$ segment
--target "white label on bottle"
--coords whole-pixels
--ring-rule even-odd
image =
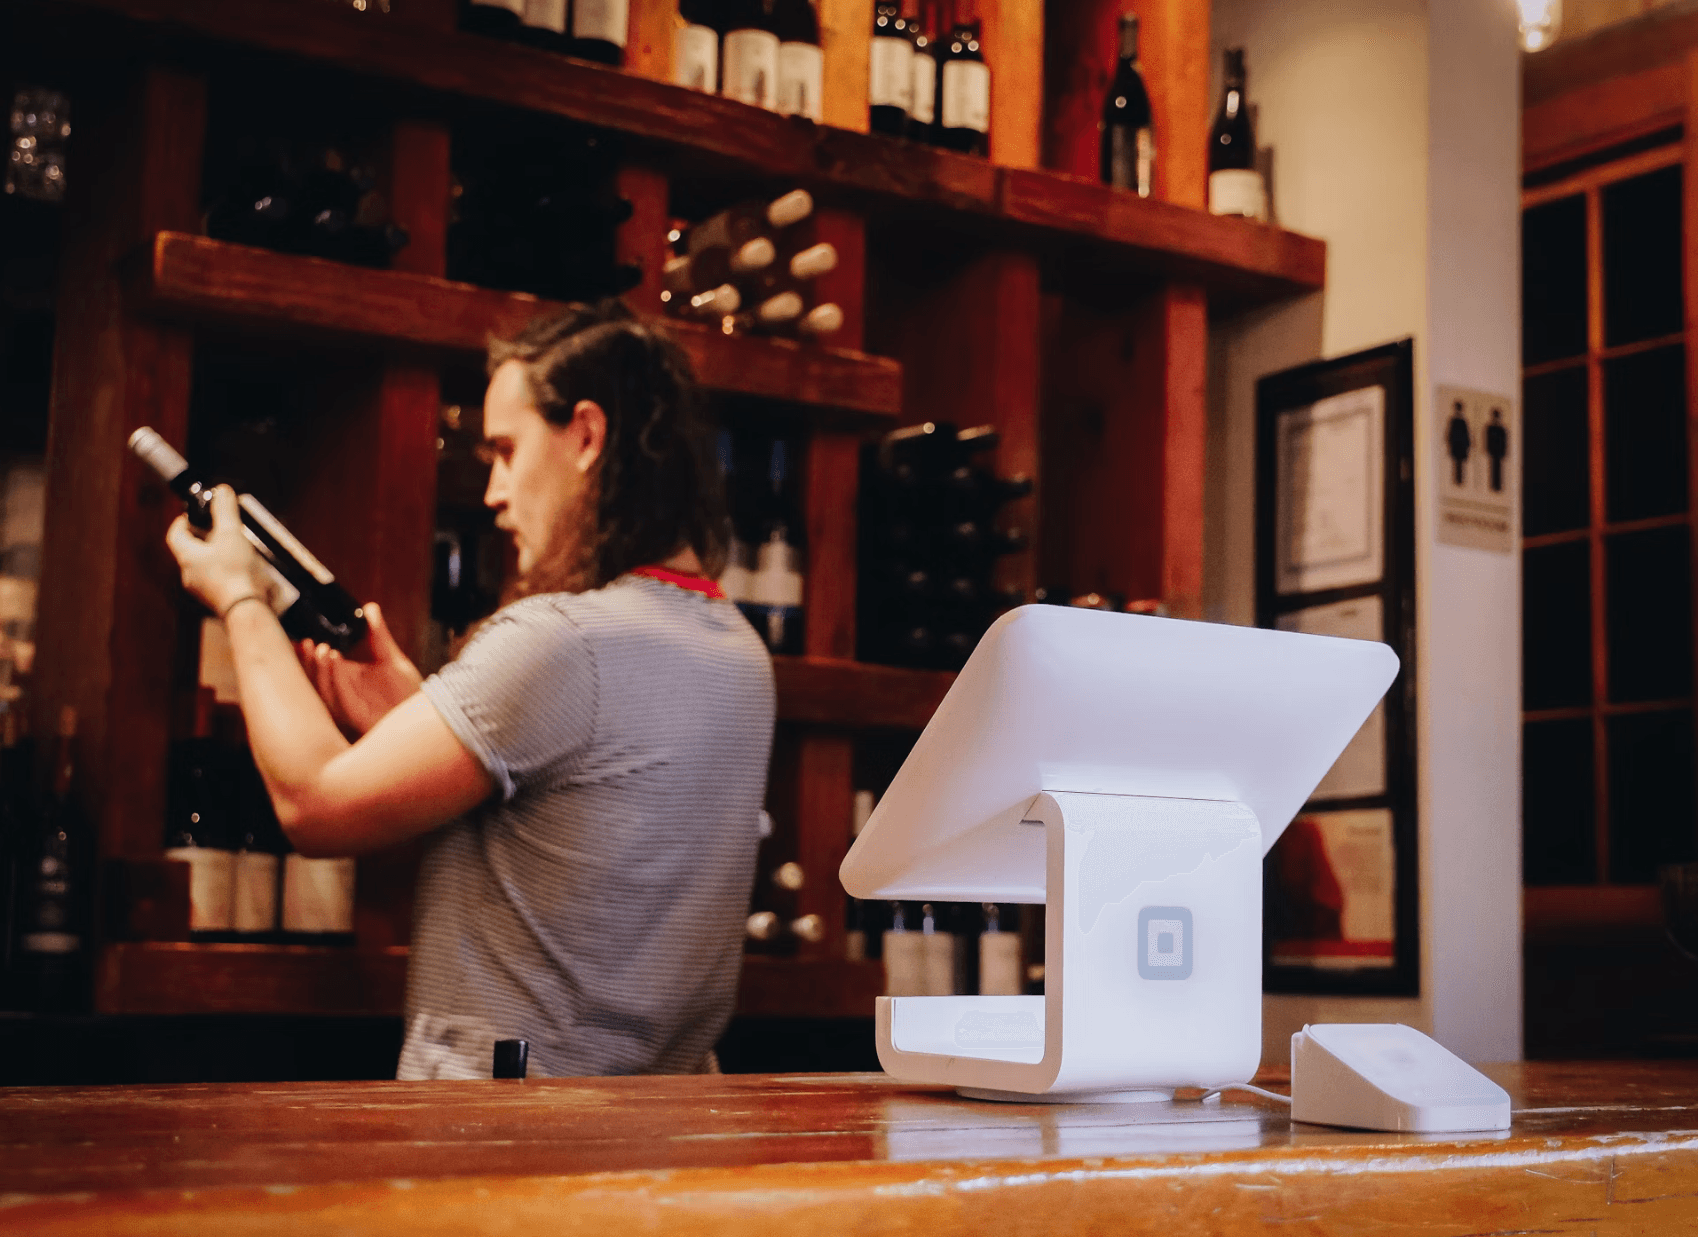
[[[1266,219],[1266,194],[1261,174],[1253,169],[1223,169],[1212,172],[1209,177],[1209,206],[1211,213],[1218,215],[1239,215],[1259,220]]]
[[[724,77],[722,94],[741,102],[770,109],[775,106],[778,74],[779,42],[776,35],[769,31],[754,29],[742,29],[729,32],[724,39]]]
[[[872,39],[870,66],[869,101],[870,106],[893,106],[907,112],[911,106],[913,86],[912,77],[913,46],[903,37],[876,37]]]
[[[22,948],[24,952],[41,954],[54,954],[59,955],[75,953],[80,948],[81,938],[78,934],[56,931],[39,931],[25,934],[22,939]]]
[[[190,866],[190,905],[189,926],[192,931],[228,931],[233,923],[234,854],[227,850],[195,846],[170,848],[164,851],[165,858],[186,863]]]
[[[564,33],[566,25],[567,0],[524,0],[523,23],[530,27],[549,30],[558,33]]]
[[[883,935],[883,958],[886,980],[886,994],[890,996],[927,996],[924,956],[923,933],[911,931],[886,931]]]
[[[198,676],[198,686],[212,688],[217,703],[240,704],[239,684],[227,631],[219,619],[208,617],[202,622]]]
[[[238,500],[243,510],[251,517],[320,584],[329,585],[334,583],[334,576],[252,495],[243,493]]]
[[[297,853],[290,853],[285,860],[282,920],[284,931],[307,933],[346,933],[353,931],[353,914],[355,863],[353,858],[307,858]]]
[[[988,134],[990,101],[990,72],[987,65],[977,61],[954,60],[944,63],[942,77],[942,125],[947,129],[965,128]]]
[[[232,925],[236,932],[257,933],[273,931],[278,925],[277,890],[279,859],[277,855],[261,851],[241,851],[236,854]]]
[[[676,32],[674,43],[674,84],[711,94],[718,93],[719,36],[711,27],[685,23]]]
[[[572,36],[576,39],[592,39],[605,41],[622,48],[626,47],[628,35],[628,0],[575,0],[572,15]]]
[[[1021,995],[1023,991],[1020,936],[1014,932],[984,932],[980,937],[980,978],[979,989],[981,995]]]
[[[778,76],[778,110],[781,114],[804,116],[817,122],[823,121],[823,52],[818,46],[802,43],[782,43],[779,49]]]
[[[925,995],[934,996],[956,996],[955,949],[956,936],[951,932],[918,933],[922,943]]]
[[[936,89],[936,59],[928,54],[915,54],[912,58],[912,101],[910,112],[912,119],[921,124],[930,125],[935,121]]]

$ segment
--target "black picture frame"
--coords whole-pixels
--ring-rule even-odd
[[[1262,377],[1256,387],[1256,620],[1259,626],[1276,627],[1281,616],[1331,603],[1378,596],[1382,602],[1383,638],[1401,658],[1401,669],[1385,698],[1386,775],[1383,794],[1310,802],[1303,811],[1389,810],[1394,874],[1392,965],[1335,968],[1277,963],[1267,917],[1271,899],[1264,899],[1264,991],[1277,994],[1415,996],[1420,992],[1420,958],[1417,790],[1415,537],[1413,395],[1413,340],[1406,339],[1339,358],[1311,363]],[[1384,391],[1383,556],[1379,581],[1308,592],[1276,592],[1276,531],[1278,524],[1278,417],[1328,398],[1378,386]],[[1270,880],[1278,843],[1265,862]]]

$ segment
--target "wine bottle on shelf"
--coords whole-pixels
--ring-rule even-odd
[[[278,931],[280,870],[287,843],[278,822],[267,789],[249,751],[244,746],[233,753],[237,842],[232,919],[238,939],[263,940]]]
[[[87,824],[75,801],[75,745],[78,717],[75,709],[67,705],[60,710],[50,793],[38,820],[22,887],[18,967],[26,1008],[61,1012],[81,1008],[86,1002],[87,921],[90,840]]]
[[[802,318],[804,310],[803,297],[796,291],[784,291],[772,297],[733,312],[722,319],[722,328],[726,334],[772,334],[787,331]]]
[[[823,121],[823,55],[820,44],[819,22],[812,0],[773,0],[773,24],[779,40],[777,98],[777,109],[781,114],[803,116],[816,122]]]
[[[714,247],[701,250],[694,254],[672,258],[664,265],[662,302],[669,305],[676,301],[682,303],[699,293],[733,282],[756,284],[762,274],[771,269],[777,256],[777,250],[770,239],[758,237],[735,248]]]
[[[629,30],[629,0],[572,0],[570,30],[570,54],[574,57],[616,67],[623,65]]]
[[[944,905],[922,904],[920,930],[924,993],[930,996],[955,996],[960,986],[957,971],[957,940]]]
[[[838,258],[836,247],[828,243],[819,243],[798,251],[779,262],[770,261],[754,264],[745,263],[743,268],[727,276],[735,280],[751,300],[760,301],[787,291],[802,293],[813,280],[836,269]]]
[[[802,315],[796,324],[797,336],[806,339],[820,339],[841,329],[845,320],[844,312],[837,304],[828,302],[816,306]]]
[[[694,254],[711,247],[737,248],[756,238],[775,240],[781,231],[806,219],[813,211],[813,200],[808,191],[797,189],[769,202],[754,201],[739,204],[717,214],[690,228],[680,240],[683,253]]]
[[[514,36],[521,42],[559,54],[574,54],[567,32],[568,0],[524,0],[520,26]]]
[[[756,552],[755,569],[749,580],[749,600],[740,607],[773,653],[799,654],[803,647],[804,601],[805,586],[800,552],[791,540],[794,519],[787,444],[783,438],[773,439],[768,455],[767,484],[760,521],[764,537]]]
[[[366,638],[367,624],[359,603],[337,583],[334,576],[251,494],[240,494],[239,499],[243,530],[266,564],[274,588],[268,600],[291,639],[313,639],[346,653]],[[199,529],[210,529],[212,485],[191,471],[185,459],[150,427],[138,428],[129,439],[129,448],[150,466],[185,503],[190,522]]]
[[[908,25],[898,0],[877,0],[874,10],[869,68],[869,119],[872,132],[901,137],[907,132],[913,88],[913,45],[908,34]]]
[[[928,13],[935,14],[935,5],[922,4],[907,18],[912,45],[910,102],[905,134],[910,140],[930,144],[936,143],[937,97],[939,68],[935,19],[928,20]]]
[[[846,926],[844,953],[847,960],[856,962],[865,961],[867,957],[867,918],[864,902],[849,896],[846,907]],[[871,790],[859,789],[854,792],[852,800],[851,843],[863,832],[876,804],[876,796]]]
[[[1005,921],[1003,908],[994,903],[984,903],[983,908],[983,925],[979,940],[979,978],[978,987],[980,995],[1021,995],[1024,990],[1024,969],[1022,964],[1021,941],[1016,918]]]
[[[739,486],[740,476],[735,467],[735,443],[730,431],[722,429],[717,434],[717,453],[730,527],[726,563],[718,582],[727,599],[740,606],[749,600],[750,579],[753,571],[753,552],[746,537]]]
[[[352,857],[309,858],[290,848],[283,859],[281,922],[285,937],[299,943],[329,945],[354,945],[354,904],[356,864]]]
[[[1224,52],[1223,92],[1220,106],[1212,126],[1209,153],[1209,209],[1216,215],[1238,215],[1259,220],[1267,218],[1266,192],[1262,176],[1256,169],[1256,145],[1246,94],[1246,74],[1243,48],[1231,48]]]
[[[722,94],[744,103],[773,110],[777,103],[780,40],[774,25],[771,0],[729,0],[729,11],[722,46]]]
[[[1104,101],[1101,123],[1100,173],[1103,183],[1136,192],[1140,197],[1150,197],[1152,190],[1155,155],[1155,145],[1151,104],[1141,72],[1138,49],[1139,21],[1134,14],[1124,14],[1120,17],[1118,66]]]
[[[192,736],[176,744],[170,760],[165,858],[189,865],[189,928],[192,935],[204,939],[229,933],[233,929],[235,860],[233,845],[232,792],[227,767],[213,735],[214,690],[201,686],[196,693]]]
[[[968,154],[987,155],[989,148],[991,74],[982,54],[979,22],[957,20],[943,48],[940,78],[940,144],[949,149]]]
[[[890,996],[915,996],[928,995],[923,934],[909,925],[917,909],[893,900],[889,905],[889,926],[882,935],[882,956],[885,972],[885,993]]]
[[[461,30],[490,37],[505,38],[516,38],[523,23],[527,0],[459,0],[459,26]]]
[[[709,94],[719,93],[720,31],[721,21],[718,0],[680,0],[678,20],[675,30],[673,48],[673,83]]]

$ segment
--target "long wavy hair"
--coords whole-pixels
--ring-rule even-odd
[[[521,362],[538,411],[553,425],[566,425],[579,401],[593,400],[607,414],[606,440],[580,508],[562,513],[550,548],[514,590],[514,595],[598,589],[633,568],[664,561],[687,547],[695,551],[709,577],[716,577],[724,567],[729,531],[719,469],[690,364],[682,349],[663,333],[640,322],[622,301],[606,300],[593,305],[574,304],[532,322],[510,339],[492,339],[487,350],[490,375],[510,359]]]

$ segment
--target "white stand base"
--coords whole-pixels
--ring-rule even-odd
[[[1068,1094],[1015,1092],[995,1089],[963,1086],[955,1089],[962,1098],[1026,1104],[1040,1103],[1107,1104],[1166,1102],[1172,1100],[1174,1091],[1163,1089],[1083,1092]]]

